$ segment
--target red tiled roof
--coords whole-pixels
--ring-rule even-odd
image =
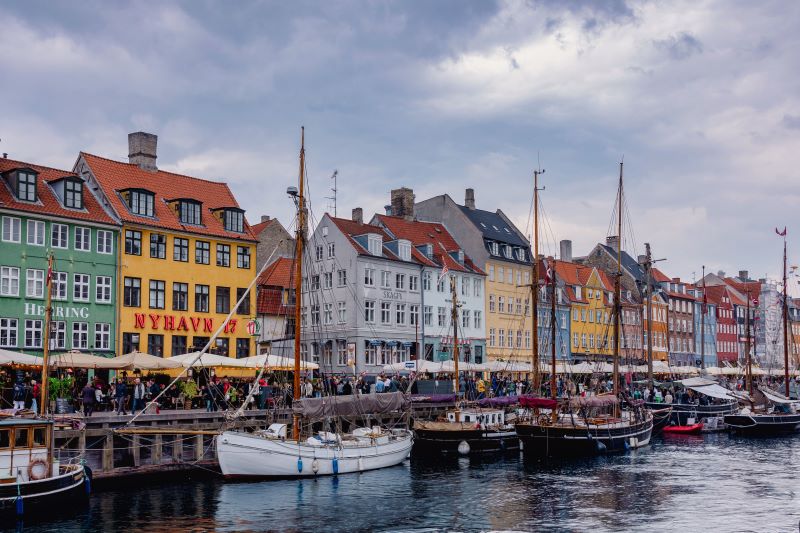
[[[369,255],[367,251],[361,245],[357,243],[353,237],[371,233],[380,235],[384,244],[382,252],[385,257],[392,260],[401,261],[398,257],[385,247],[386,243],[393,240],[383,229],[377,226],[369,225],[346,219],[332,217],[328,214],[326,214],[342,233],[347,236],[355,250],[360,254],[365,255]],[[414,247],[412,245],[411,250],[412,260],[425,265],[432,266],[439,266],[426,257]]]
[[[653,266],[652,271],[653,280],[658,283],[668,282],[672,280],[657,268]]]
[[[292,314],[295,307],[294,305],[284,305],[282,299],[282,289],[270,287],[259,287],[257,301],[257,313],[260,315],[276,315],[287,316]]]
[[[3,179],[4,184],[0,186],[0,207],[41,214],[116,225],[114,221],[103,209],[87,187],[84,187],[83,194],[84,210],[69,209],[63,206],[52,189],[48,184],[64,177],[78,177],[70,171],[56,169],[39,165],[2,158],[0,162],[0,173],[22,168],[29,168],[38,172],[37,183],[37,191],[38,201],[34,203],[17,201],[11,191],[7,181]]]
[[[761,283],[757,281],[752,281],[742,282],[735,278],[727,277],[723,279],[726,283],[745,296],[749,293],[751,298],[758,297],[761,291]]]
[[[257,283],[260,286],[268,286],[286,288],[292,288],[294,260],[290,258],[281,257],[266,267],[259,277]]]
[[[82,152],[81,156],[86,162],[104,191],[114,209],[123,221],[179,231],[232,239],[252,241],[257,240],[245,220],[243,234],[227,231],[222,222],[209,210],[220,208],[240,208],[226,183],[210,181],[160,170],[154,171],[142,170],[138,165],[110,160],[105,158]],[[154,219],[131,213],[118,192],[131,188],[140,188],[153,192],[155,196]],[[179,198],[190,198],[202,203],[202,226],[185,225],[181,223],[177,214],[165,201]]]
[[[276,221],[276,219],[268,219],[270,220],[263,221],[251,226],[251,230],[257,238],[262,231]]]

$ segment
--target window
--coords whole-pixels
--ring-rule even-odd
[[[0,318],[0,347],[7,348],[16,348],[18,343],[18,320],[15,318]]]
[[[347,283],[347,271],[345,270],[338,270],[337,273],[337,282],[339,287],[344,287]]]
[[[136,278],[124,277],[124,289],[123,300],[124,306],[131,307],[140,307],[141,278]]]
[[[25,333],[24,348],[42,348],[42,343],[43,321],[34,319],[25,319]]]
[[[396,288],[402,291],[405,287],[405,274],[396,274]]]
[[[51,322],[50,329],[50,349],[66,349],[66,322],[62,321]]]
[[[497,281],[501,283],[504,282],[505,276],[505,272],[504,267],[498,267],[498,274]]]
[[[509,268],[507,271],[507,283],[512,284],[514,280],[513,277],[513,269]]]
[[[151,217],[154,217],[154,196],[152,193],[145,191],[130,191],[129,202],[129,207],[132,213],[139,215]]]
[[[464,296],[469,296],[470,288],[470,284],[469,279],[465,277],[461,277],[460,279],[461,283],[461,295]]]
[[[148,340],[147,353],[159,357],[163,357],[164,337],[162,334],[148,334]]]
[[[338,365],[347,365],[347,345],[345,341],[337,341],[337,361]]]
[[[371,255],[376,256],[382,256],[382,236],[374,234],[368,234],[368,250]]]
[[[323,288],[326,289],[331,289],[332,287],[332,272],[326,272],[324,273],[323,274]]]
[[[166,235],[153,233],[150,236],[150,258],[166,259]]]
[[[429,291],[431,290],[432,282],[432,273],[429,271],[427,271],[423,273],[423,290],[425,291]]]
[[[375,323],[375,301],[365,301],[364,305],[365,317],[365,322],[370,323]]]
[[[520,297],[516,298],[516,314],[521,314],[523,313],[522,300]],[[510,302],[509,300],[509,304],[510,306]]]
[[[577,348],[579,345],[579,338],[578,333],[574,333],[573,336],[573,347]]]
[[[26,269],[26,297],[33,298],[44,298],[44,271],[36,269]]]
[[[320,289],[320,276],[318,275],[312,275],[311,278],[311,289],[312,291],[316,291]]]
[[[419,325],[419,305],[409,305],[409,325],[414,326]]]
[[[375,269],[371,268],[365,268],[365,273],[364,282],[365,286],[374,286],[374,283]]]
[[[2,241],[9,242],[19,243],[21,239],[21,219],[13,217],[8,217],[4,216],[2,219]]]
[[[478,310],[474,310],[474,328],[479,330],[482,329],[482,312]]]
[[[236,312],[241,315],[250,315],[251,306],[250,305],[250,294],[246,288],[237,288],[236,295],[236,302],[239,302],[240,298],[242,300],[241,304],[238,306]]]
[[[488,270],[488,275],[489,281],[494,281],[495,279],[495,270],[493,265],[489,265]]]
[[[95,323],[95,335],[94,348],[97,350],[108,350],[111,348],[110,343],[111,325],[108,323]]]
[[[462,328],[469,328],[470,326],[471,318],[471,314],[470,310],[468,310],[464,309],[463,311],[462,309],[462,325],[461,323]]]
[[[230,288],[226,287],[216,287],[216,312],[222,314],[228,314],[230,311]]]
[[[423,315],[424,325],[429,326],[433,325],[432,324],[432,306],[424,306],[423,313]]]
[[[447,311],[445,307],[437,307],[437,318],[438,322],[437,323],[439,327],[447,327]]]
[[[172,309],[176,311],[188,311],[188,283],[173,282]]]
[[[12,267],[2,266],[0,269],[0,296],[19,296],[19,281],[20,271],[18,267]]]
[[[243,233],[243,225],[244,221],[243,212],[239,210],[230,209],[226,209],[224,213],[224,224],[226,230],[239,233]]]
[[[409,290],[412,291],[416,291],[418,290],[419,282],[419,277],[414,275],[410,275],[409,278]]]
[[[69,227],[65,224],[53,224],[53,225],[50,231],[50,245],[54,248],[65,248],[69,247]]]
[[[498,299],[498,312],[501,313],[505,313],[505,297],[503,296],[499,296]]]
[[[585,348],[587,347],[587,334],[585,333],[584,332],[581,336],[581,345],[584,349]]]
[[[391,287],[390,278],[390,274],[392,274],[388,271],[381,271],[381,287],[384,288],[389,288]]]
[[[495,328],[490,328],[489,331],[489,344],[490,348],[495,346],[496,336],[496,332]]]
[[[179,203],[179,211],[181,224],[201,225],[201,203],[187,200],[181,200]]]
[[[319,325],[320,321],[320,306],[318,305],[312,305],[310,315],[311,313],[311,322],[312,326],[314,326]]]
[[[149,283],[149,307],[152,309],[165,309],[165,282],[160,280],[151,280]]]
[[[27,245],[44,246],[45,242],[45,222],[34,220],[27,220]]]
[[[317,245],[315,248],[315,257],[316,261],[321,261],[323,258],[323,251],[324,249],[322,245]]]
[[[473,281],[473,296],[477,297],[481,297],[482,293],[482,286],[483,284],[482,279],[478,278],[474,278]]]
[[[345,323],[346,321],[346,302],[338,302],[338,308],[337,312],[338,320],[339,323]]]
[[[236,358],[244,358],[250,356],[250,339],[246,338],[236,338]]]
[[[387,324],[391,323],[391,318],[390,314],[391,304],[387,302],[381,302],[381,324]]]
[[[226,244],[216,244],[216,265],[219,267],[230,267],[230,246]]]
[[[205,241],[196,241],[196,245],[195,262],[198,264],[210,264],[210,243]]]
[[[250,248],[243,246],[237,246],[237,268],[246,269],[250,269]]]
[[[531,347],[531,334],[530,330],[526,330],[525,333],[525,348],[528,349]]]
[[[505,330],[503,329],[499,329],[498,332],[498,346],[502,348],[503,347],[505,346]]]
[[[134,351],[139,351],[140,345],[140,335],[137,333],[123,333],[122,338],[122,344],[123,346],[122,350],[124,354],[130,353]]]
[[[323,306],[323,316],[325,325],[331,325],[333,322],[333,305],[330,303],[324,303]]]
[[[402,304],[398,303],[396,306],[396,325],[405,325],[406,319],[406,304]]]
[[[195,286],[195,312],[202,312],[206,313],[209,312],[209,285],[201,285],[199,284]]]
[[[133,230],[125,230],[125,253],[131,255],[141,255],[141,232]]]
[[[490,293],[489,298],[489,311],[491,312],[495,312],[496,310],[496,304],[495,295]]]
[[[446,284],[449,277],[450,276],[444,275],[446,276],[442,276],[438,279],[437,286],[437,292],[441,293],[446,292]]]
[[[76,180],[66,180],[64,183],[64,204],[66,208],[83,209],[83,199],[82,195],[83,183]]]
[[[35,202],[37,198],[36,191],[36,174],[21,171],[17,171],[17,199],[24,201]]]
[[[66,272],[53,272],[51,281],[52,285],[51,292],[53,300],[67,300],[68,282],[68,276]]]
[[[172,337],[171,356],[181,355],[188,352],[187,347],[187,337],[179,335],[173,335]]]
[[[113,254],[113,235],[112,231],[106,230],[97,230],[97,252],[101,254]]]
[[[499,255],[499,244],[496,242],[491,242],[490,245],[490,253],[493,255]],[[502,277],[501,275],[501,279],[502,281]]]
[[[335,243],[328,243],[327,248],[327,257],[330,258],[334,258],[335,256]]]
[[[509,329],[508,332],[507,341],[507,345],[509,348],[513,348],[514,338],[514,330]]]
[[[516,335],[516,348],[521,348],[522,346],[522,342],[523,334],[522,330],[517,330]]]

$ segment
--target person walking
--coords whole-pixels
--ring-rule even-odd
[[[149,395],[149,401],[151,401],[157,397],[161,392],[161,388],[153,379],[149,379],[149,390],[148,388]],[[156,414],[160,414],[160,404],[156,402],[155,406],[156,410]]]
[[[16,381],[13,387],[12,397],[13,401],[13,409],[17,410],[21,410],[25,408],[26,388],[24,384],[21,379]]]
[[[144,400],[146,392],[146,388],[139,378],[135,378],[134,382],[133,395],[132,393],[133,399],[132,412],[134,415],[138,411],[144,409]]]
[[[38,400],[41,393],[41,389],[36,380],[31,380],[32,398],[31,410],[35,413],[38,413]]]
[[[118,379],[115,388],[115,397],[117,404],[117,414],[127,415],[126,411],[125,406],[126,399],[128,394],[127,385],[123,379]]]
[[[93,412],[96,398],[95,390],[88,381],[82,390],[81,394],[83,409],[83,413],[86,418],[91,417]]]

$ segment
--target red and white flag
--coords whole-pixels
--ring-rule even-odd
[[[552,282],[553,276],[552,268],[548,262],[547,259],[543,259],[544,275],[544,281],[545,285],[549,285]]]
[[[443,266],[441,274],[438,280],[439,282],[448,274],[449,270],[448,265],[447,267],[446,262]]]
[[[46,285],[48,285],[49,287],[52,277],[53,273],[52,266],[52,258],[51,256],[48,260],[48,268],[46,280]]]

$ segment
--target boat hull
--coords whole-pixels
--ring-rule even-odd
[[[541,425],[533,423],[520,423],[516,425],[516,431],[522,443],[523,453],[528,457],[592,456],[607,453],[616,453],[648,445],[652,436],[653,426],[652,416],[647,416],[645,420],[611,425],[571,425],[563,423],[552,425]]]
[[[19,484],[6,484],[0,485],[0,512],[4,515],[17,514],[17,499],[18,491],[23,500],[23,515],[31,515],[32,511],[46,509],[50,511],[73,506],[77,503],[86,502],[88,498],[88,493],[86,483],[86,473],[82,467],[76,466],[66,467],[66,471],[55,477],[36,481],[23,482]]]
[[[669,407],[672,409],[668,421],[669,424],[682,426],[689,425],[689,419],[693,418],[695,422],[699,422],[705,419],[725,416],[734,414],[739,410],[738,403],[733,401],[720,404],[700,405],[675,403],[669,404],[650,402],[645,404],[647,408],[653,411]]]
[[[762,435],[767,436],[771,435],[788,434],[796,432],[800,429],[800,414],[773,415],[765,414],[736,414],[724,416],[725,423],[730,429],[736,433],[747,435],[758,436]]]
[[[510,450],[519,450],[520,444],[516,432],[513,428],[502,430],[464,429],[450,430],[415,428],[415,437],[414,452],[429,453],[462,454],[465,448],[458,449],[465,441],[468,446],[465,453],[495,453]]]
[[[386,444],[352,447],[333,445],[313,446],[303,442],[266,438],[243,432],[227,431],[217,436],[216,440],[218,461],[223,475],[227,478],[287,478],[310,477],[368,471],[397,465],[408,457],[413,444],[413,436],[410,431],[404,431]]]

